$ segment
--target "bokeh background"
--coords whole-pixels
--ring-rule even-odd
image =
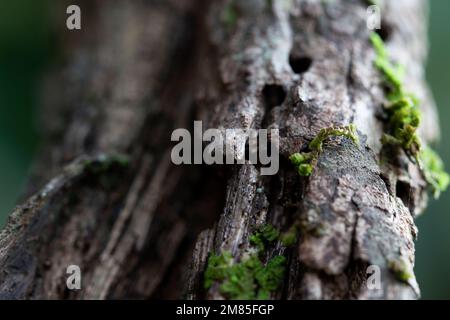
[[[43,74],[57,55],[57,50],[49,21],[49,0],[13,0],[0,2],[0,227],[4,224],[25,185],[31,162],[39,140],[36,119],[39,97],[39,84]],[[419,229],[419,238],[417,242],[416,273],[424,299],[450,299],[450,209],[450,192],[445,192],[438,201],[431,201],[429,208],[417,221]],[[427,77],[439,108],[442,139],[437,149],[444,160],[447,168],[450,168],[450,144],[447,139],[450,135],[450,0],[430,0],[429,40],[430,44],[429,61],[427,67]]]

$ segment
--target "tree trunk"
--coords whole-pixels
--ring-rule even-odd
[[[414,276],[404,282],[392,266],[401,262],[407,270],[414,266],[414,239],[417,233],[413,220],[426,206],[426,184],[417,165],[402,152],[392,161],[381,161],[382,112],[384,96],[381,76],[373,65],[374,55],[365,19],[367,3],[363,1],[263,0],[231,1],[170,0],[164,1],[81,1],[82,31],[62,31],[66,66],[52,72],[45,83],[42,114],[43,142],[27,191],[27,199],[14,210],[0,236],[0,298],[68,298],[72,299],[137,298],[226,298],[217,283],[205,291],[203,281],[208,255],[228,251],[237,263],[251,247],[249,236],[267,222],[284,232],[297,222],[301,226],[296,246],[285,246],[279,241],[264,253],[264,262],[279,254],[288,258],[283,284],[269,296],[274,299],[418,298],[419,292]],[[191,128],[193,120],[203,120],[203,128],[277,128],[280,133],[280,171],[274,176],[262,176],[258,167],[249,163],[231,166],[172,165],[170,135],[175,128]],[[419,134],[426,143],[438,137],[435,109],[424,82],[423,68],[426,56],[426,4],[419,0],[383,1],[383,34],[391,57],[407,66],[408,87],[422,99],[423,121]],[[291,154],[303,150],[322,128],[354,123],[359,131],[360,147],[344,139],[333,139],[326,144],[312,176],[300,177],[288,159]],[[71,291],[66,288],[66,267],[75,264],[82,268],[82,290]],[[370,290],[366,287],[367,266],[376,265],[381,269],[382,289]]]

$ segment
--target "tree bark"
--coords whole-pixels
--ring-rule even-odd
[[[0,236],[0,298],[57,298],[80,299],[131,298],[165,298],[214,299],[225,298],[217,285],[203,290],[203,278],[208,256],[213,252],[229,251],[238,262],[250,246],[249,236],[267,222],[284,232],[299,220],[301,228],[296,246],[286,247],[279,242],[265,254],[265,261],[276,255],[287,256],[288,264],[283,285],[270,296],[275,299],[419,298],[419,289],[414,277],[406,282],[396,277],[392,265],[399,263],[412,270],[414,263],[414,240],[417,235],[414,219],[426,206],[426,184],[417,165],[401,152],[389,161],[381,161],[382,112],[384,95],[381,77],[373,65],[374,56],[365,19],[367,3],[363,1],[263,0],[233,1],[81,1],[83,30],[76,32],[62,31],[66,65],[49,74],[43,94],[42,125],[44,142],[26,193],[27,199],[14,210]],[[193,120],[202,120],[204,128],[280,129],[280,170],[275,176],[263,176],[257,166],[249,163],[231,166],[174,166],[170,159],[170,135],[175,128],[191,128]],[[420,0],[382,1],[383,33],[391,57],[407,66],[408,89],[415,92],[422,102],[423,123],[420,129],[421,138],[428,143],[438,138],[437,117],[434,105],[424,81],[423,67],[426,59],[426,2]],[[333,139],[327,142],[311,178],[300,177],[288,160],[290,155],[305,149],[309,141],[324,127],[356,124],[361,144],[357,146],[344,139]],[[66,288],[66,267],[79,264],[82,272],[82,290],[71,291]],[[382,289],[368,291],[366,270],[369,265],[378,265],[382,275]]]

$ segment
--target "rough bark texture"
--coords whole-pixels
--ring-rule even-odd
[[[229,1],[98,1],[80,2],[83,13],[83,31],[64,32],[67,66],[49,76],[43,111],[44,143],[27,194],[35,194],[15,209],[0,236],[0,298],[175,298],[183,296],[191,299],[223,298],[217,285],[205,291],[202,284],[207,258],[211,252],[231,251],[237,262],[249,246],[249,235],[266,222],[286,231],[295,221],[300,221],[301,230],[297,244],[287,249],[280,242],[266,253],[265,260],[280,253],[288,257],[288,271],[282,287],[271,298],[304,299],[384,298],[418,298],[419,292],[415,279],[405,283],[396,278],[391,266],[400,262],[412,269],[414,262],[414,240],[417,234],[413,219],[426,205],[425,182],[417,166],[405,154],[391,155],[389,161],[381,161],[380,138],[383,132],[382,106],[384,94],[379,74],[373,65],[374,54],[365,23],[366,1],[265,0]],[[193,119],[202,120],[204,128],[277,128],[280,132],[280,172],[274,176],[262,176],[258,167],[248,163],[232,166],[173,166],[170,160],[170,134],[174,128],[191,128]],[[383,31],[391,57],[407,65],[408,88],[421,97],[424,119],[420,134],[428,142],[438,137],[436,113],[424,82],[423,67],[426,56],[425,32],[426,8],[424,1],[404,0],[383,2]],[[313,175],[308,178],[299,177],[287,159],[293,153],[302,151],[321,128],[356,123],[361,142],[358,147],[344,139],[333,139],[326,144]],[[83,277],[82,291],[66,290],[66,267],[71,264],[80,265]],[[366,290],[366,266],[377,264],[382,270],[382,290]],[[130,162],[125,166],[116,154],[126,154]],[[234,17],[228,17],[231,5]]]

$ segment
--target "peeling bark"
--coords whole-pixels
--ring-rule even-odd
[[[156,298],[223,299],[219,286],[203,290],[203,275],[209,253],[229,251],[238,262],[250,246],[249,235],[268,222],[284,232],[296,222],[301,226],[297,245],[287,248],[279,241],[265,253],[265,261],[278,254],[288,257],[286,277],[281,288],[271,294],[273,299],[330,299],[419,298],[419,288],[413,276],[407,283],[396,278],[393,266],[399,264],[412,270],[414,263],[414,240],[417,234],[414,219],[426,206],[426,184],[417,166],[404,154],[385,153],[379,141],[383,132],[382,106],[384,94],[379,74],[372,64],[374,56],[365,22],[366,3],[362,1],[265,0],[231,1],[124,1],[112,3],[98,0],[83,3],[90,11],[82,32],[65,40],[68,66],[49,77],[44,114],[45,142],[27,192],[34,195],[15,209],[0,236],[0,298]],[[280,170],[276,176],[262,176],[258,167],[248,163],[232,166],[173,166],[170,160],[170,134],[174,128],[190,128],[193,119],[203,120],[203,128],[280,129]],[[426,3],[419,0],[383,1],[383,23],[388,49],[393,58],[407,65],[408,88],[421,97],[424,119],[420,134],[425,143],[438,138],[437,115],[424,80]],[[327,140],[312,177],[299,177],[287,159],[292,153],[303,151],[321,128],[352,123],[358,127],[359,147],[343,138]],[[83,290],[70,292],[65,286],[65,268],[71,264],[80,265],[83,275]],[[368,290],[365,284],[368,265],[378,265],[382,272],[382,290]],[[111,165],[100,172],[91,169],[92,162],[99,164],[119,153],[128,155],[129,163],[126,168]],[[235,18],[223,16],[231,8]],[[53,180],[42,189],[42,184],[54,176]]]

